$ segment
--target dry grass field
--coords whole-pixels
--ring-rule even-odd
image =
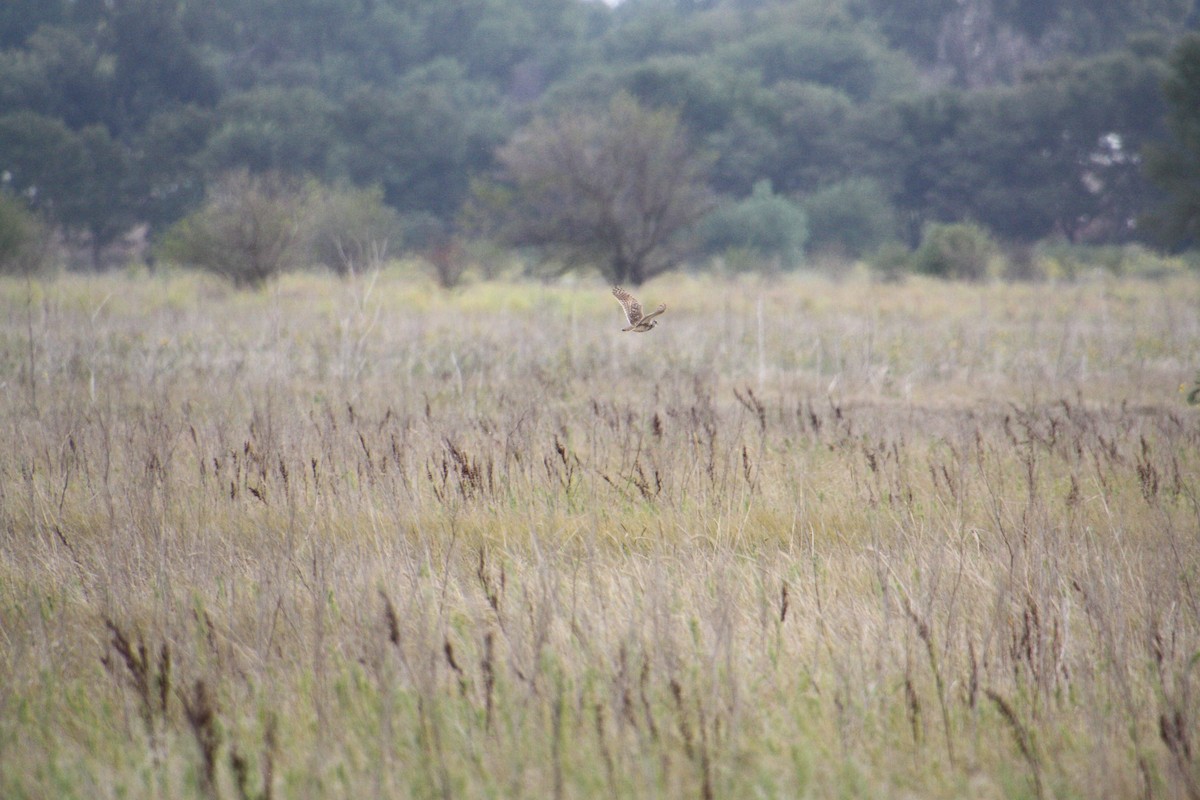
[[[1188,275],[1157,282],[1097,278],[1067,285],[878,284],[795,276],[772,282],[664,276],[638,293],[671,308],[650,334],[622,334],[618,307],[601,282],[474,285],[449,293],[390,271],[349,280],[292,274],[259,294],[237,293],[202,275],[63,277],[50,283],[0,282],[0,796],[7,798],[591,798],[1200,798],[1200,414],[1183,400],[1200,358],[1200,281]]]

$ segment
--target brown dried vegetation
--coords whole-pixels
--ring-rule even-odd
[[[293,275],[268,296],[242,297],[194,276],[145,280],[67,278],[28,302],[22,285],[0,285],[0,387],[4,394],[0,480],[0,796],[234,797],[313,796],[1049,796],[1200,797],[1200,535],[1200,418],[1176,390],[1200,347],[1200,292],[1195,284],[1099,283],[1065,287],[835,284],[798,278],[768,286],[677,281],[672,324],[636,341],[611,335],[609,298],[561,289],[483,286],[444,296],[385,276],[365,284]],[[752,309],[767,308],[765,334]]]

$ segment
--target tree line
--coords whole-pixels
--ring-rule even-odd
[[[1021,246],[1050,239],[1091,245],[1144,241],[1178,249],[1195,243],[1196,211],[1190,188],[1200,171],[1194,101],[1200,81],[1195,0],[934,0],[628,0],[615,6],[580,0],[352,0],[9,0],[0,10],[0,212],[0,249],[22,210],[85,248],[97,265],[106,247],[138,225],[177,258],[195,258],[205,220],[239,217],[232,186],[260,210],[287,195],[284,231],[316,224],[296,211],[301,196],[339,197],[342,220],[325,218],[324,229],[365,224],[346,210],[359,208],[372,225],[397,249],[418,247],[445,258],[457,240],[481,238],[597,265],[613,278],[636,282],[692,253],[739,255],[790,266],[814,251],[860,257],[888,246],[919,247],[933,225],[968,224],[1003,243]],[[322,260],[353,263],[326,235]]]

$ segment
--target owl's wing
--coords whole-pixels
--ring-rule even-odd
[[[618,286],[612,287],[612,293],[621,304],[628,321],[631,326],[636,325],[643,319],[643,313],[641,304],[629,292]]]
[[[642,322],[646,322],[656,317],[664,312],[667,308],[666,304],[660,304],[655,311],[649,314],[642,317]]]

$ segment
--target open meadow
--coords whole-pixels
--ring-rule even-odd
[[[389,270],[348,280],[298,273],[246,294],[199,274],[64,276],[50,282],[0,281],[0,798],[612,798],[1200,798],[1200,411],[1184,401],[1200,360],[1200,282],[1193,273],[1155,281],[1095,277],[1069,284],[878,283],[794,275],[774,281],[664,276],[637,290],[645,304],[671,307],[649,334],[623,334],[619,308],[600,279],[545,284],[479,283],[450,292]]]

